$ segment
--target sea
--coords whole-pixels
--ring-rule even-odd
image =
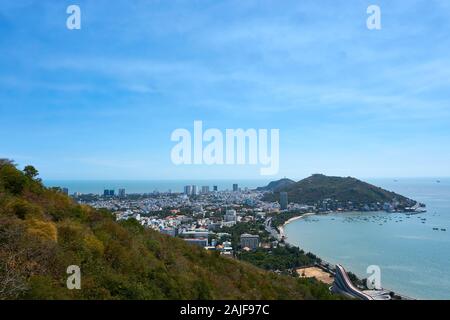
[[[393,191],[426,204],[427,212],[415,215],[407,215],[403,213],[365,212],[334,213],[330,214],[308,216],[294,221],[285,226],[285,234],[289,243],[315,254],[328,262],[342,265],[346,270],[351,271],[361,278],[369,276],[368,267],[372,265],[380,266],[382,287],[413,298],[422,299],[450,299],[450,179],[422,178],[410,179],[373,179],[367,181],[385,189]]]
[[[210,190],[213,190],[213,186],[217,186],[219,191],[233,190],[233,184],[238,184],[238,188],[242,190],[246,188],[251,189],[267,185],[270,181],[261,179],[249,180],[226,180],[221,180],[45,180],[44,183],[47,187],[53,187],[68,188],[70,195],[77,192],[85,194],[102,194],[105,189],[118,191],[118,189],[124,188],[127,194],[131,194],[140,193],[140,194],[158,192],[183,192],[184,186],[191,185],[195,185],[200,191],[202,186],[209,186]]]

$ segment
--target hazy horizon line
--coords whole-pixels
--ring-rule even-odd
[[[172,178],[150,178],[140,179],[118,178],[113,179],[93,178],[86,179],[70,178],[55,178],[45,179],[41,178],[43,182],[58,181],[143,181],[141,182],[148,181],[213,181],[217,180],[228,181],[233,181],[237,180],[242,181],[253,181],[257,180],[262,181],[275,181],[283,179],[288,179],[292,180],[297,181],[304,179],[311,176],[311,175],[300,178],[292,178],[288,177],[278,178],[178,178],[180,179]],[[351,177],[359,179],[425,179],[450,179],[450,176],[395,176],[390,177],[386,176],[372,177],[341,176],[336,175],[325,175],[331,177]]]

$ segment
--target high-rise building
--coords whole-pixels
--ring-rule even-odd
[[[256,250],[259,246],[259,236],[257,235],[246,234],[242,234],[240,237],[240,244],[241,248],[245,248],[246,247],[252,250]]]
[[[192,193],[192,186],[188,185],[189,186],[185,186],[184,189],[184,194],[189,195],[193,194]]]
[[[286,192],[280,192],[280,206],[281,210],[286,210],[288,206],[288,193]]]
[[[118,192],[119,192],[119,197],[124,198],[126,197],[126,190],[124,188],[120,188]]]
[[[62,193],[66,195],[70,194],[69,193],[69,192],[68,188],[62,188]]]
[[[218,190],[218,186],[213,186],[213,191],[217,192]]]
[[[197,195],[198,191],[197,192],[197,187],[198,186],[194,185],[192,187],[192,195]]]
[[[110,196],[114,196],[115,194],[115,190],[111,189],[104,189],[104,191],[103,195],[106,197]]]
[[[204,195],[205,194],[209,193],[209,186],[202,186],[201,191]]]
[[[237,192],[238,190],[238,184],[233,184],[233,192]]]

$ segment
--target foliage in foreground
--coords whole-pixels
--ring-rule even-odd
[[[221,256],[187,244],[182,240],[169,237],[143,228],[134,220],[117,223],[109,212],[79,205],[63,194],[43,187],[32,167],[20,172],[10,161],[0,160],[0,299],[325,299],[332,298],[326,286],[316,281],[281,276],[261,270],[249,264]],[[66,268],[71,265],[80,265],[82,276],[81,290],[68,290],[66,286]]]

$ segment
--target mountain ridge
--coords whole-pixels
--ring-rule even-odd
[[[314,205],[329,200],[336,201],[346,205],[350,202],[354,204],[363,205],[379,203],[381,204],[388,203],[394,203],[400,207],[404,207],[414,205],[415,201],[399,194],[384,189],[352,177],[327,176],[322,174],[313,174],[311,176],[291,184],[279,188],[275,191],[267,193],[262,200],[269,201],[277,201],[279,197],[279,192],[287,192],[289,201],[307,205]]]
[[[256,188],[257,191],[273,191],[275,192],[290,185],[295,183],[295,181],[287,178],[283,178],[275,181],[271,181],[267,186],[261,187]]]

